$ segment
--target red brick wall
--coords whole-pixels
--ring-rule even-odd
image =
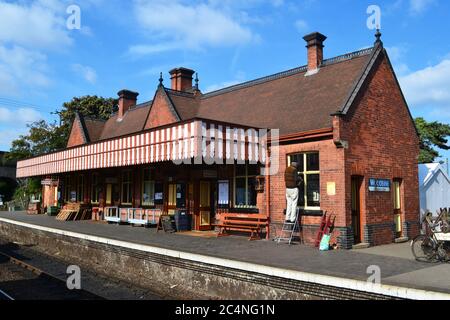
[[[351,175],[364,176],[361,213],[363,226],[366,230],[362,240],[374,245],[391,243],[394,237],[393,228],[394,220],[393,197],[392,192],[384,193],[368,192],[368,178],[403,179],[402,192],[402,222],[410,224],[403,232],[403,236],[414,237],[418,232],[417,223],[419,215],[418,176],[417,158],[419,153],[419,145],[414,126],[394,77],[385,58],[380,58],[378,64],[362,94],[355,103],[348,115],[343,118],[330,119],[330,126],[333,121],[335,140],[340,139],[348,142],[348,149],[336,147],[332,139],[320,141],[281,145],[279,156],[280,166],[278,174],[270,178],[270,212],[272,223],[272,237],[276,236],[276,231],[280,229],[284,216],[283,212],[286,207],[284,178],[283,174],[287,163],[287,156],[292,153],[318,151],[320,155],[320,177],[321,209],[337,216],[336,224],[337,228],[332,239],[333,243],[343,229],[351,227]],[[304,217],[302,223],[304,227],[302,236],[305,243],[314,243],[320,218]],[[336,182],[336,196],[331,196],[327,194],[327,182]],[[258,201],[265,201],[262,196]]]
[[[175,116],[171,110],[169,105],[167,99],[161,91],[159,91],[156,96],[144,129],[148,129],[165,125],[177,122],[177,120]]]
[[[42,208],[46,208],[50,206],[54,206],[57,205],[57,201],[55,201],[55,195],[56,187],[50,186],[43,186],[42,189]]]
[[[306,152],[319,152],[320,164],[320,179],[321,209],[331,214],[336,215],[336,226],[346,226],[345,207],[345,203],[344,154],[343,149],[337,149],[331,139],[327,140],[292,144],[286,145],[281,145],[279,149],[279,161],[280,165],[278,173],[270,178],[270,213],[272,225],[272,232],[271,237],[276,236],[276,232],[280,230],[282,224],[285,218],[284,213],[286,205],[284,174],[287,164],[287,158],[290,154]],[[316,233],[315,231],[308,231],[306,227],[303,234],[304,242],[310,244],[314,242]],[[304,217],[301,221],[303,225],[319,225],[321,217]],[[336,195],[327,195],[327,182],[335,182],[336,186]],[[338,235],[337,229],[334,238]]]
[[[368,192],[368,178],[403,179],[402,196],[402,221],[416,223],[419,217],[418,165],[419,143],[415,129],[394,76],[385,57],[379,59],[377,71],[372,75],[364,93],[358,98],[357,105],[343,120],[342,139],[349,141],[349,148],[346,152],[346,187],[351,188],[351,175],[364,175],[364,188],[365,206],[361,208],[363,221],[368,225],[386,224],[394,222],[393,193]],[[376,245],[392,242],[385,228],[376,228],[371,241]],[[346,192],[346,209],[349,213],[351,209],[351,192]],[[417,234],[418,228],[414,227],[409,234],[403,235],[411,237]]]
[[[77,120],[74,120],[71,131],[68,141],[67,146],[68,148],[81,145],[84,144],[83,133],[82,128],[80,124]]]

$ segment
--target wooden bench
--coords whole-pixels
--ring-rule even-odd
[[[226,213],[221,215],[221,222],[218,224],[213,224],[214,227],[218,227],[219,229],[218,237],[229,236],[229,231],[234,231],[249,232],[250,236],[249,241],[253,240],[257,240],[261,239],[260,235],[262,227],[268,229],[269,221],[268,216],[261,214],[246,214],[230,213]]]

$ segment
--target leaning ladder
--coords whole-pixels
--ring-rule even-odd
[[[282,233],[273,240],[278,243],[278,244],[282,242],[287,243],[290,245],[292,244],[295,233],[299,233],[300,231],[299,220],[298,222],[299,216],[299,211],[297,208],[296,218],[294,223],[290,222],[284,222],[281,232]]]

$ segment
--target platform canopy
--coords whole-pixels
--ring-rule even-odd
[[[79,146],[17,162],[17,178],[50,175],[80,171],[148,164],[169,161],[188,163],[195,163],[192,159],[204,161],[208,163],[227,163],[235,161],[245,161],[265,163],[266,155],[266,130],[201,119],[191,120],[149,130],[130,135]]]

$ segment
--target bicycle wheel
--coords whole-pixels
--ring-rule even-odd
[[[424,235],[420,235],[411,242],[411,246],[412,252],[416,260],[419,261],[431,262],[435,260],[437,255],[437,250],[436,245],[432,238],[428,236]]]

